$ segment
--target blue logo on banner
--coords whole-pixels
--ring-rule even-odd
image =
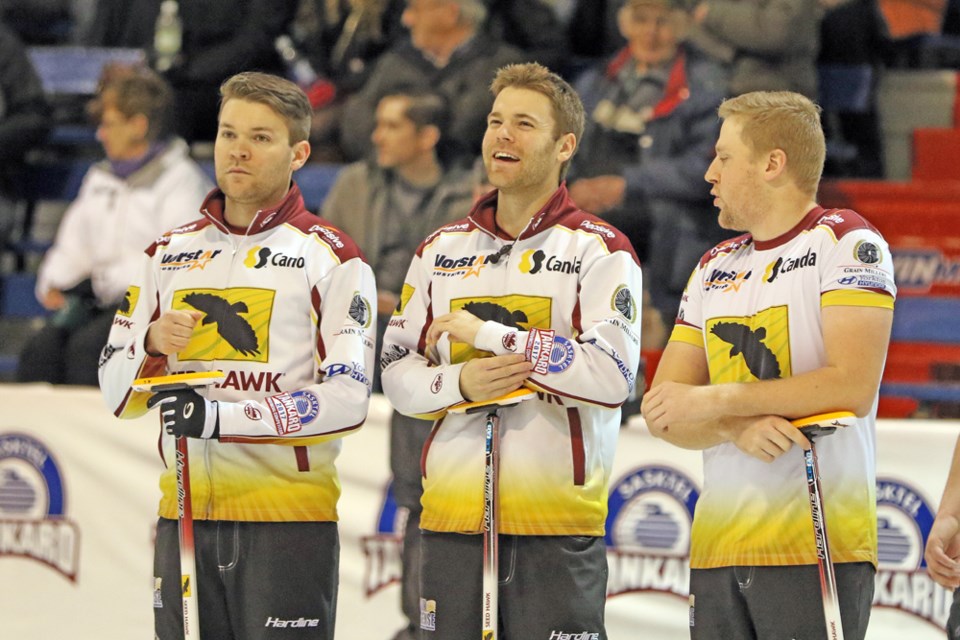
[[[936,513],[918,489],[906,482],[889,478],[877,478],[878,557],[879,562],[874,599],[874,606],[896,609],[916,616],[940,628],[945,629],[953,594],[932,581],[925,571],[924,549]]]
[[[608,581],[608,596],[641,591],[658,591],[686,597],[689,586],[689,556],[690,534],[694,509],[700,493],[694,481],[682,471],[668,466],[645,466],[634,469],[613,484],[608,501],[608,515],[606,523],[606,539],[610,573]]]
[[[79,551],[79,532],[76,525],[65,517],[65,490],[59,466],[44,444],[31,436],[17,433],[0,434],[0,527],[5,532],[0,538],[0,556],[20,557],[35,560],[54,569],[72,581],[76,580]]]

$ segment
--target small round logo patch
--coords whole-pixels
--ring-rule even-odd
[[[295,391],[290,395],[294,400],[297,412],[300,418],[301,424],[308,424],[314,420],[318,414],[319,410],[319,400],[314,393],[307,391]]]
[[[628,287],[625,285],[620,285],[616,290],[613,296],[612,305],[615,310],[625,317],[628,321],[633,322],[636,317],[637,313],[636,301]]]
[[[881,262],[882,258],[882,253],[880,248],[877,244],[870,241],[862,240],[856,244],[854,251],[855,257],[858,261],[864,264],[877,264]]]
[[[359,293],[355,293],[351,302],[349,309],[349,316],[359,325],[365,328],[370,326],[372,318],[369,304]]]

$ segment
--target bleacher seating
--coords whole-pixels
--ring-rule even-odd
[[[38,204],[44,201],[68,202],[76,197],[85,174],[94,160],[86,157],[77,158],[70,157],[58,160],[46,159],[30,163],[24,167],[20,195],[27,201],[23,235],[8,246],[6,250],[12,254],[15,266],[12,272],[0,275],[0,317],[26,320],[47,314],[36,300],[34,294],[35,274],[24,268],[30,255],[39,256],[49,248],[51,240],[34,237],[33,232],[34,215]],[[333,164],[307,164],[295,174],[294,178],[300,187],[308,209],[317,212],[336,178],[341,166]],[[16,358],[7,353],[0,353],[0,378],[10,375],[16,369]],[[213,161],[205,161],[200,163],[207,174],[214,180]]]
[[[915,181],[908,182],[850,181],[829,181],[822,184],[819,200],[826,207],[851,208],[865,215],[885,236],[893,255],[898,292],[891,343],[881,389],[880,415],[886,417],[903,417],[913,415],[956,415],[960,406],[960,324],[955,319],[960,317],[960,180]]]

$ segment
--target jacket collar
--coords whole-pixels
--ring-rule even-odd
[[[569,214],[579,212],[578,208],[570,198],[564,180],[541,209],[533,217],[522,232],[515,240],[520,240],[531,237],[557,224]],[[477,227],[496,237],[503,237],[504,233],[495,222],[496,209],[499,191],[493,190],[480,198],[475,204],[468,217]]]
[[[299,188],[295,182],[291,181],[291,185],[286,195],[280,202],[273,206],[262,209],[258,212],[247,228],[236,227],[228,223],[224,218],[225,204],[225,195],[219,187],[215,188],[208,194],[201,207],[202,214],[225,232],[243,235],[253,235],[276,227],[290,220],[305,209],[302,195]]]
[[[686,71],[686,63],[687,55],[683,47],[679,47],[670,70],[663,96],[653,109],[652,119],[656,119],[670,114],[683,102],[690,97],[689,83]],[[624,47],[607,66],[606,75],[608,79],[615,79],[622,68],[633,60],[628,48]]]

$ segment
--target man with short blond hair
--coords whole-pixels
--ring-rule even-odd
[[[794,92],[753,92],[725,101],[718,110],[723,122],[712,162],[706,174],[722,228],[746,232],[704,253],[684,292],[676,324],[641,409],[651,433],[681,447],[703,450],[704,481],[691,532],[690,626],[692,639],[824,638],[825,628],[821,582],[802,451],[812,445],[789,420],[835,411],[848,410],[859,416],[854,424],[816,441],[824,504],[844,637],[863,640],[867,630],[877,561],[877,525],[875,483],[875,424],[879,384],[891,330],[896,290],[889,247],[873,226],[853,210],[824,210],[815,200],[826,149],[817,105]]]

